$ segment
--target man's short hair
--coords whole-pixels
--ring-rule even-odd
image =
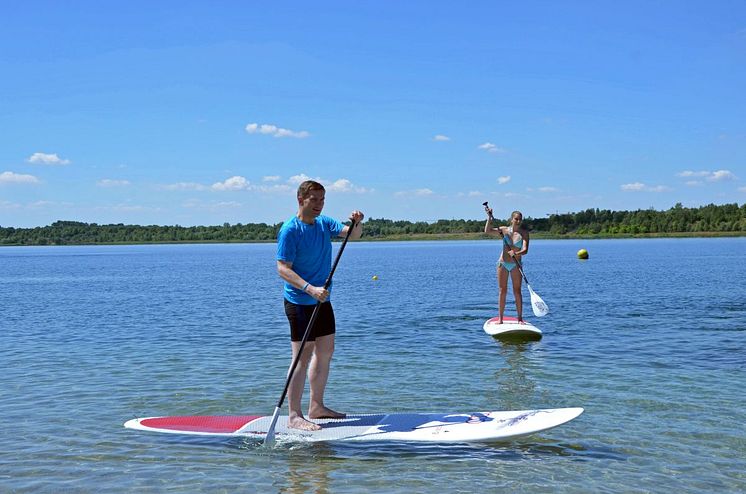
[[[308,180],[301,183],[298,188],[297,193],[297,197],[301,199],[307,198],[311,191],[316,190],[326,191],[323,185],[315,181],[311,180]]]

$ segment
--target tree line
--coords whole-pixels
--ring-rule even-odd
[[[617,211],[593,209],[573,213],[553,214],[545,218],[525,218],[524,223],[530,231],[555,237],[572,236],[617,236],[663,234],[723,233],[746,234],[746,204],[708,205],[696,208],[687,208],[678,203],[666,211],[653,210]],[[275,240],[282,223],[270,224],[263,223],[233,224],[225,223],[221,226],[147,226],[116,224],[103,225],[73,221],[58,221],[46,227],[24,228],[0,227],[0,245],[67,245],[135,243],[202,242],[270,242]],[[476,234],[483,232],[485,220],[442,219],[432,222],[380,219],[371,218],[365,222],[364,236],[370,239],[403,238],[414,236],[453,234]],[[496,224],[508,224],[508,219],[497,219]]]

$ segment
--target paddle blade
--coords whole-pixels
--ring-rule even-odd
[[[538,317],[543,317],[549,313],[549,309],[547,305],[533,290],[529,285],[527,285],[530,293],[531,303],[534,314]]]
[[[267,433],[263,442],[263,446],[271,448],[275,445],[275,434],[274,430],[272,430]]]
[[[263,446],[268,447],[273,447],[275,443],[275,428],[278,418],[280,412],[280,408],[281,407],[277,406],[274,411],[270,426],[264,439]]]

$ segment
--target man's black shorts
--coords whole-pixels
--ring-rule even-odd
[[[284,299],[285,312],[290,324],[291,334],[291,341],[298,342],[302,341],[304,334],[316,305],[300,305],[294,304]],[[336,327],[334,314],[331,303],[327,301],[319,306],[319,313],[308,337],[307,341],[314,341],[318,337],[330,335],[336,333]]]

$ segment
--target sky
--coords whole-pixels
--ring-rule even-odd
[[[0,227],[36,227],[59,220],[150,225],[212,225],[285,221],[297,211],[295,192],[302,179],[316,179],[327,187],[326,214],[342,220],[358,208],[368,217],[418,221],[484,218],[482,203],[487,200],[501,219],[518,209],[531,218],[593,208],[627,210],[746,202],[746,1],[421,1],[299,2],[211,1],[48,2],[29,0],[0,5]]]

